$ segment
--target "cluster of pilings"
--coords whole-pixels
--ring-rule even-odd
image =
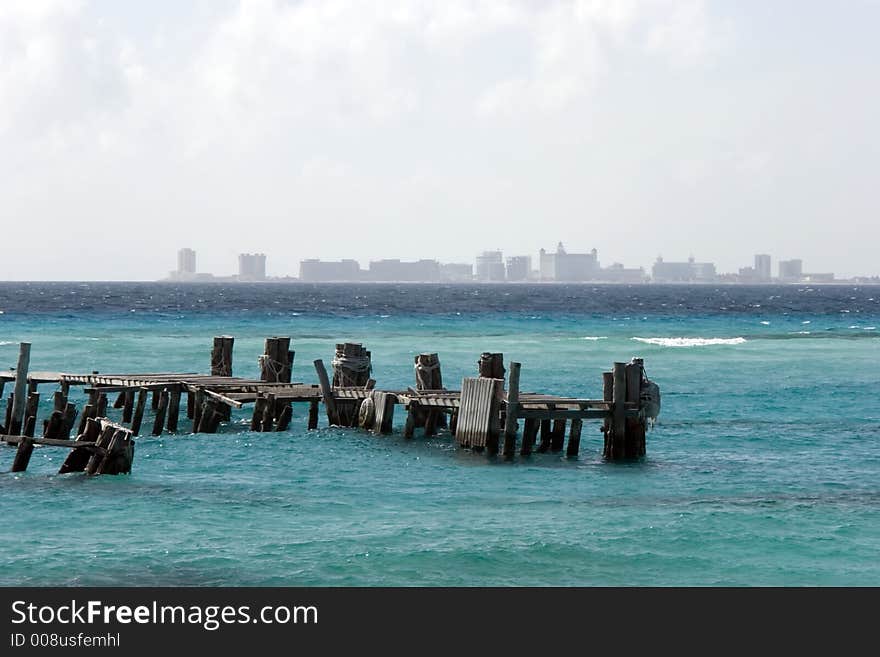
[[[321,359],[313,361],[318,384],[291,382],[294,357],[290,337],[267,337],[263,354],[259,358],[260,380],[233,377],[233,336],[217,336],[212,344],[210,375],[186,373],[142,374],[106,374],[28,373],[30,344],[22,343],[14,377],[0,373],[0,399],[6,382],[14,380],[14,390],[9,396],[0,439],[20,447],[13,469],[25,469],[34,445],[65,446],[73,449],[62,471],[85,471],[91,474],[129,472],[135,437],[140,433],[149,402],[152,415],[151,434],[177,433],[182,399],[186,395],[185,411],[193,433],[214,433],[232,418],[232,411],[252,403],[251,431],[288,431],[294,418],[294,402],[308,402],[308,430],[316,429],[322,402],[330,426],[363,428],[379,434],[392,433],[395,408],[402,405],[407,413],[402,435],[412,439],[419,428],[428,437],[447,427],[460,447],[506,456],[565,451],[568,457],[578,456],[584,419],[600,419],[605,437],[603,454],[609,461],[644,456],[646,423],[659,412],[659,388],[645,377],[643,361],[635,357],[630,363],[614,363],[612,370],[603,374],[603,399],[584,399],[520,391],[520,363],[511,361],[505,368],[503,353],[485,352],[480,355],[474,377],[464,377],[459,391],[444,388],[439,356],[435,352],[414,355],[414,386],[403,390],[376,390],[370,351],[359,343],[337,343],[330,376]],[[51,412],[43,422],[43,437],[35,438],[39,401],[38,384],[57,383]],[[87,397],[74,434],[78,413],[69,396],[71,386],[83,386]],[[117,395],[111,408],[121,410],[118,423],[107,419],[110,394]]]

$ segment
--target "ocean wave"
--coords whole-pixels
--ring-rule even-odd
[[[649,344],[667,347],[686,347],[705,346],[728,345],[736,345],[745,343],[746,339],[742,337],[728,338],[702,338],[672,337],[654,338],[632,337],[633,340]]]
[[[579,338],[582,340],[591,341],[595,341],[607,339],[607,336],[586,336]]]
[[[14,342],[10,341],[0,341],[0,346],[6,346],[14,344]]]

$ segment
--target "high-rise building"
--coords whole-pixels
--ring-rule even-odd
[[[266,279],[266,258],[265,254],[259,253],[257,254],[239,254],[239,280],[248,281],[261,281]]]
[[[716,279],[716,269],[714,263],[699,263],[691,256],[687,262],[666,262],[659,256],[652,268],[652,278],[654,282],[663,283],[711,282]]]
[[[300,280],[316,282],[322,281],[329,282],[346,282],[357,281],[363,278],[362,271],[358,262],[352,259],[344,259],[340,261],[322,261],[318,259],[308,259],[300,262]]]
[[[476,275],[475,277],[477,281],[488,282],[505,281],[505,269],[503,261],[503,256],[501,251],[486,251],[476,257]]]
[[[196,270],[196,253],[193,249],[187,248],[182,248],[178,250],[177,257],[177,274],[195,274]]]
[[[783,282],[795,282],[800,281],[803,276],[803,263],[801,259],[791,259],[793,260],[779,261],[778,265],[779,269],[779,279]]]
[[[596,249],[586,254],[578,254],[568,253],[560,241],[554,254],[541,249],[539,253],[539,271],[540,279],[544,281],[565,281],[570,282],[596,280],[600,278],[601,270]]]
[[[506,266],[506,279],[509,281],[524,281],[528,279],[531,271],[531,256],[514,256],[507,258]]]
[[[405,262],[398,259],[385,259],[369,262],[369,270],[366,277],[370,280],[377,281],[410,282],[435,282],[440,280],[440,264],[437,260],[423,259],[412,262]]]
[[[770,281],[771,279],[771,256],[767,254],[756,254],[754,260],[754,270],[756,279],[763,282]]]

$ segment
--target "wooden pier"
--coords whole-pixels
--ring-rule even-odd
[[[60,472],[85,472],[89,474],[130,473],[136,437],[147,427],[152,436],[178,433],[183,408],[191,433],[215,433],[246,405],[252,405],[250,429],[257,432],[288,431],[294,419],[293,403],[308,403],[307,429],[317,429],[322,404],[330,426],[357,427],[379,434],[392,434],[395,409],[399,406],[407,413],[402,435],[411,440],[419,428],[427,438],[448,427],[458,446],[510,458],[545,452],[563,452],[570,458],[578,456],[584,420],[597,420],[604,435],[603,455],[609,460],[633,459],[644,455],[646,426],[660,411],[659,387],[646,378],[642,359],[614,363],[610,371],[603,373],[603,399],[562,397],[519,390],[521,363],[510,361],[505,369],[502,353],[484,352],[478,359],[475,377],[464,377],[458,390],[443,388],[440,360],[435,352],[414,356],[414,386],[403,390],[378,390],[372,377],[371,352],[358,343],[337,344],[330,375],[321,359],[313,361],[317,384],[292,382],[294,356],[289,337],[268,337],[260,360],[260,380],[232,376],[234,337],[215,337],[210,359],[211,373],[103,373],[29,372],[30,344],[22,342],[16,368],[0,375],[0,400],[7,383],[14,383],[6,404],[5,420],[0,426],[0,440],[17,447],[12,471],[25,471],[35,445],[72,449]],[[35,437],[40,399],[39,385],[55,385],[51,410],[42,423],[42,437]],[[70,400],[72,388],[81,388],[82,410]],[[109,419],[110,409],[119,410],[118,420]],[[144,425],[148,399],[151,423]]]

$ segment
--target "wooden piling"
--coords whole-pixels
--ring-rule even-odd
[[[62,426],[59,432],[59,437],[63,439],[70,439],[72,430],[77,416],[76,406],[72,403],[68,402],[65,406]]]
[[[317,429],[318,425],[319,408],[317,400],[311,400],[309,403],[308,425],[308,430],[313,430]]]
[[[16,374],[13,392],[12,405],[12,411],[10,420],[7,424],[7,432],[11,435],[15,435],[20,434],[24,419],[24,414],[27,397],[27,377],[29,368],[31,344],[27,342],[22,342],[19,346],[19,352],[16,370]]]
[[[124,394],[122,418],[122,423],[131,423],[135,397],[135,390],[131,388],[121,393]]]
[[[578,456],[582,427],[582,418],[573,418],[571,422],[568,442],[566,456],[570,458],[575,458]]]
[[[32,437],[25,435],[20,440],[12,465],[11,472],[23,472],[27,469],[33,450],[34,442]]]
[[[180,408],[181,390],[179,386],[176,386],[169,391],[169,398],[167,416],[167,423],[166,427],[169,432],[176,432],[178,427]]]
[[[79,447],[71,450],[59,470],[59,474],[63,474],[71,472],[81,472],[86,466],[90,459],[92,452],[85,448]],[[90,442],[94,443],[97,439],[101,430],[100,422],[90,417],[85,420],[85,426],[78,437],[78,440],[82,442]]]
[[[113,404],[113,409],[119,409],[124,407],[125,403],[126,395],[126,391],[123,390],[119,392]]]
[[[276,337],[265,338],[264,353],[260,358],[261,380],[272,383],[277,382],[290,383],[291,377],[292,353],[289,349],[290,345],[290,337]]]
[[[553,422],[553,426],[551,434],[551,439],[550,452],[557,452],[563,450],[565,439],[566,419],[555,419]]]
[[[625,441],[624,454],[625,458],[636,458],[643,455],[642,448],[645,427],[643,419],[638,417],[627,417],[625,421]],[[642,372],[642,367],[640,363],[635,361],[626,365],[625,371],[626,385],[626,403],[638,406],[640,402],[640,392]]]
[[[80,422],[78,430],[76,435],[80,435],[84,434],[87,426],[88,420],[95,417],[95,406],[90,403],[84,405],[82,414],[80,418]]]
[[[105,417],[108,401],[106,393],[99,393],[97,401],[96,410],[96,417]]]
[[[625,419],[626,385],[626,364],[621,362],[615,362],[613,366],[612,415],[612,458],[617,459],[623,458],[625,454],[626,424]]]
[[[479,376],[485,378],[504,379],[505,373],[505,369],[503,363],[503,354],[499,353],[483,352],[478,363]]]
[[[140,388],[138,391],[138,397],[130,427],[133,436],[138,436],[142,422],[147,400],[149,393],[148,389],[144,388]]]
[[[232,370],[234,337],[225,335],[223,336],[215,336],[213,339],[213,345],[211,355],[211,375],[215,376],[232,377]]]
[[[292,406],[288,404],[282,411],[277,423],[275,431],[284,431],[288,429],[292,418]]]
[[[162,389],[159,396],[158,407],[156,411],[152,432],[152,436],[160,436],[162,433],[169,402],[169,393],[167,389]]]
[[[441,366],[437,353],[422,353],[414,357],[414,365],[416,385],[416,390],[443,390]],[[428,407],[417,409],[414,419],[417,427],[426,426],[430,418],[434,426],[443,428],[447,427],[447,418],[445,413],[439,409]]]
[[[258,432],[262,431],[262,423],[266,404],[268,403],[266,398],[261,395],[255,400],[254,405],[250,428],[251,431]]]
[[[510,459],[515,455],[516,448],[517,426],[517,413],[519,409],[519,384],[521,363],[511,361],[510,366],[504,432],[504,438],[503,457]]]
[[[549,419],[540,419],[540,436],[541,440],[536,450],[539,453],[546,453],[550,448],[552,437],[552,421]]]
[[[48,438],[61,438],[61,432],[64,421],[64,412],[59,410],[54,410],[44,425],[43,437]]]
[[[34,420],[34,427],[36,424],[36,419],[38,412],[40,394],[36,392],[29,393],[26,401],[24,415],[26,426],[32,417]],[[26,429],[23,429],[22,434],[34,436],[33,429],[29,434]]]
[[[610,416],[606,416],[604,420],[602,429],[604,436],[603,456],[606,458],[612,458],[612,430],[611,432],[612,422]],[[603,372],[603,400],[607,402],[612,402],[613,398],[613,372]]]
[[[540,425],[540,421],[536,418],[526,418],[524,422],[523,434],[521,450],[521,455],[526,456],[530,455],[532,452]]]
[[[319,381],[319,385],[330,425],[334,425],[338,424],[338,416],[335,401],[327,372],[322,360],[316,358],[314,364]]]

